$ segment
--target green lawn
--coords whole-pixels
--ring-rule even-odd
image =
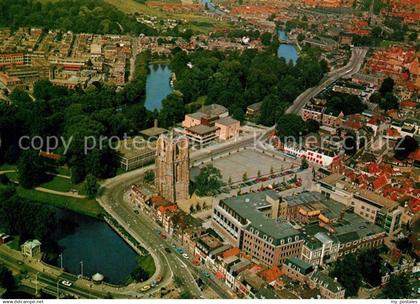
[[[18,180],[18,176],[17,172],[7,172],[9,173],[5,173],[5,174],[9,179],[10,180],[14,182],[17,182]]]
[[[76,190],[80,191],[82,187],[82,185],[81,184],[75,185],[72,183],[70,179],[65,178],[58,176],[54,176],[53,179],[47,182],[40,185],[40,187],[62,192],[68,192],[73,189]]]
[[[20,251],[19,239],[18,237],[14,237],[12,241],[8,242],[7,245],[8,247],[14,250]]]
[[[152,257],[150,254],[145,256],[140,256],[138,259],[138,263],[141,268],[144,269],[151,277],[155,272],[156,268]]]
[[[0,171],[15,170],[17,169],[17,166],[16,165],[4,164],[0,166]]]
[[[17,190],[19,196],[36,202],[48,204],[56,207],[70,210],[79,213],[94,217],[99,217],[103,212],[102,208],[95,200],[85,199],[81,199],[63,196],[37,191],[33,189],[25,189],[19,186]]]

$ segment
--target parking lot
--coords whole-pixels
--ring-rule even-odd
[[[221,158],[216,159],[211,163],[220,170],[223,176],[223,181],[227,183],[230,176],[232,180],[232,183],[241,182],[244,174],[246,172],[248,178],[257,177],[259,171],[262,176],[270,174],[271,169],[275,172],[283,171],[292,168],[293,163],[290,159],[286,159],[286,161],[281,160],[254,150],[249,149],[237,152],[236,152]],[[296,164],[293,165],[296,169]]]

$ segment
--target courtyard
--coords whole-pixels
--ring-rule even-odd
[[[232,153],[213,160],[212,164],[222,172],[223,180],[227,184],[230,177],[232,183],[242,182],[244,173],[246,173],[248,179],[257,177],[259,170],[261,178],[271,174],[271,172],[276,173],[294,168],[295,168],[299,165],[297,161],[294,161],[288,158],[284,159],[278,154],[276,158],[267,153],[263,153],[253,149],[240,150],[242,151]]]

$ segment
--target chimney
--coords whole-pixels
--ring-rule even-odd
[[[156,119],[154,119],[154,128],[157,128],[158,126],[158,120]]]

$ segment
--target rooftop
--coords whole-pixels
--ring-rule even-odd
[[[142,137],[138,136],[135,136],[137,137],[125,139],[120,141],[118,147],[118,151],[122,157],[129,159],[143,155],[151,153],[154,153],[156,145],[156,143],[147,141]]]
[[[290,266],[292,265],[295,266],[294,268],[303,274],[308,274],[312,269],[312,265],[309,264],[300,259],[295,257],[291,257],[291,258],[286,259],[286,264]]]
[[[222,118],[219,119],[214,123],[219,124],[226,126],[229,126],[234,124],[239,123],[239,121],[235,119],[230,117],[230,116]]]
[[[318,271],[316,272],[315,272],[311,275],[311,279],[318,284],[324,287],[334,293],[344,290],[344,289],[340,283],[335,281],[334,279],[327,275]]]
[[[205,125],[201,124],[199,125],[198,125],[191,127],[187,129],[188,131],[199,135],[204,135],[212,133],[216,131],[217,129],[216,127],[212,127]]]
[[[204,106],[197,112],[199,112],[211,117],[218,116],[219,116],[228,111],[224,106],[216,104],[212,104],[210,105]]]
[[[259,210],[271,207],[271,203],[267,202],[266,197],[269,196],[274,199],[279,199],[279,196],[272,190],[233,197],[223,200],[224,204],[239,216],[247,221],[247,229],[250,230],[251,228],[261,233],[259,237],[264,238],[264,236],[270,239],[271,237],[273,245],[279,245],[281,240],[290,237],[297,235],[299,235],[299,231],[293,228],[290,223],[281,219],[274,219],[268,218],[261,212]]]

